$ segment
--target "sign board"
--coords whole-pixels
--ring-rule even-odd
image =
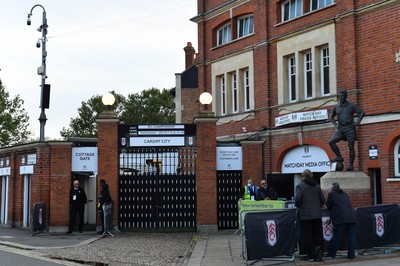
[[[34,172],[33,165],[23,165],[25,166],[20,166],[20,175],[22,175],[33,174]]]
[[[282,173],[302,173],[305,169],[309,169],[314,172],[330,172],[330,161],[325,151],[321,148],[317,146],[309,145],[303,145],[295,148],[289,151],[285,156],[282,163],[281,170]]]
[[[216,166],[216,170],[218,171],[231,170],[242,170],[242,147],[217,147],[216,152],[216,160],[217,158]]]
[[[149,125],[131,125],[121,124],[119,127],[119,148],[122,149],[132,147],[180,147],[189,146],[196,147],[196,124],[169,124],[161,125],[163,124]]]
[[[76,147],[72,148],[72,162],[71,171],[74,172],[90,172],[97,173],[98,171],[98,148],[96,147]]]
[[[378,159],[378,150],[377,145],[370,145],[369,148],[369,157],[371,160],[375,160]]]
[[[301,112],[293,113],[275,118],[275,126],[277,127],[293,123],[299,123],[312,121],[323,120],[327,120],[328,118],[328,110],[313,110],[315,111]]]
[[[32,165],[36,164],[36,154],[28,154],[27,157],[27,163],[28,165]]]
[[[11,167],[4,167],[0,168],[0,176],[10,176],[11,174]]]

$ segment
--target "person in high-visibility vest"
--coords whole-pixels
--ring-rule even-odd
[[[253,184],[253,180],[251,178],[248,180],[248,184],[242,188],[242,199],[247,200],[255,200],[257,194],[259,189],[256,185]]]

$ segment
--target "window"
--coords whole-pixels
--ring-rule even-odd
[[[395,167],[395,171],[394,175],[396,176],[400,176],[400,139],[396,142],[394,150],[394,159]]]
[[[249,71],[247,68],[244,72],[243,70],[244,80],[244,99],[245,111],[251,110],[250,109],[250,90],[249,75]]]
[[[322,65],[321,74],[321,83],[322,95],[326,95],[330,94],[330,84],[329,73],[330,69],[329,58],[329,48],[327,47],[321,49],[321,58],[322,62],[321,67]]]
[[[222,45],[227,43],[231,41],[231,24],[227,24],[218,29],[217,34],[217,45]]]
[[[221,118],[220,122],[224,120],[229,121],[243,119],[249,115],[248,112],[254,109],[254,91],[253,64],[254,56],[253,51],[248,51],[219,60],[211,64],[212,82],[212,95],[215,95],[213,107],[217,116]]]
[[[288,110],[295,110],[305,108],[311,108],[324,106],[328,106],[327,100],[331,99],[335,100],[336,86],[337,82],[336,71],[336,55],[335,28],[333,24],[329,24],[306,32],[304,34],[294,35],[281,41],[277,42],[277,66],[278,105],[292,104],[290,108],[282,108],[282,113]]]
[[[332,4],[335,3],[335,0],[310,0],[310,3],[311,11],[323,8]]]
[[[283,2],[281,7],[282,11],[282,21],[286,21],[297,17],[302,15],[302,0],[288,0],[284,2]]]
[[[220,79],[220,83],[221,98],[220,96],[221,102],[221,112],[220,110],[221,115],[225,115],[226,113],[226,98],[227,94],[226,89],[225,78],[223,75]]]
[[[254,31],[254,18],[252,15],[250,16],[243,17],[238,19],[238,38],[239,38],[252,34]]]
[[[289,96],[290,102],[296,101],[297,97],[296,96],[296,64],[295,57],[293,56],[288,58],[288,76],[289,92]]]
[[[238,74],[234,73],[232,75],[232,111],[233,113],[237,113],[239,110],[239,97],[238,88],[237,79],[237,75]]]
[[[312,94],[313,89],[312,86],[312,53],[310,52],[306,52],[304,56],[305,58],[304,64],[305,62],[304,71],[305,71],[304,76],[304,90],[305,88],[304,94],[306,99],[312,98],[313,95]]]

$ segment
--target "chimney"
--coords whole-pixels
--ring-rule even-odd
[[[191,67],[194,63],[195,50],[192,46],[192,44],[191,42],[187,42],[187,46],[185,48],[184,46],[185,56],[185,69],[187,69]]]

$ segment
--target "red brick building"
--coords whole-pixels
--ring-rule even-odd
[[[330,158],[335,157],[327,142],[336,130],[329,120],[330,111],[336,102],[339,90],[348,90],[348,100],[360,106],[367,113],[359,127],[356,148],[355,170],[365,172],[370,178],[372,195],[362,195],[363,200],[354,198],[355,202],[365,202],[365,196],[370,203],[400,203],[400,131],[399,127],[400,113],[400,34],[398,27],[400,20],[400,1],[386,0],[344,1],[336,0],[282,0],[278,1],[248,0],[217,0],[213,1],[198,1],[198,15],[191,20],[198,24],[198,95],[205,91],[213,95],[212,109],[217,119],[217,143],[240,143],[243,148],[243,182],[249,177],[259,179],[267,177],[283,198],[293,197],[295,185],[299,182],[302,169],[311,168],[318,178],[330,171]],[[344,141],[339,145],[345,159],[348,164],[348,148]]]

